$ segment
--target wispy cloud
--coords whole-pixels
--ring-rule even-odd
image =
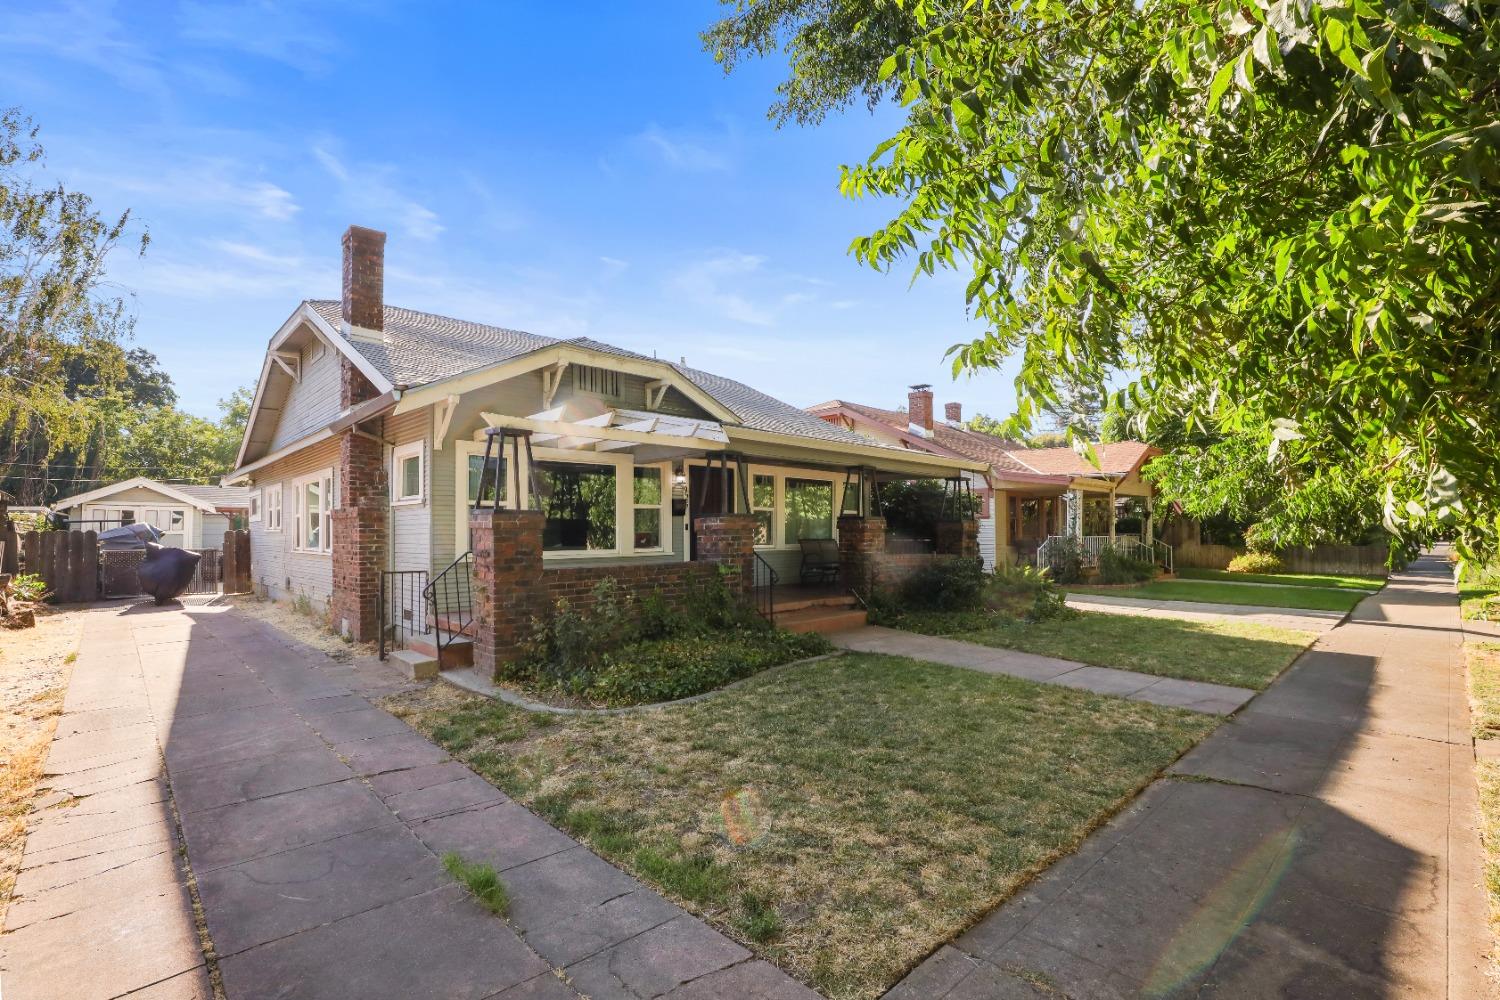
[[[162,99],[170,94],[159,59],[126,32],[115,14],[117,4],[112,0],[71,0],[55,10],[38,10],[27,4],[10,4],[0,8],[0,52],[34,52],[97,70],[129,90],[150,93]]]
[[[129,194],[149,196],[154,203],[182,206],[226,208],[234,212],[246,212],[255,217],[277,221],[289,221],[302,209],[291,192],[268,180],[246,175],[253,171],[238,162],[225,159],[200,159],[176,163],[155,173],[105,174],[80,174],[81,181],[105,185]]]
[[[425,242],[433,241],[445,231],[437,213],[399,191],[393,181],[397,169],[388,165],[353,164],[340,157],[334,150],[331,142],[321,142],[312,147],[313,156],[328,174],[339,184],[344,201],[354,210],[364,213],[369,217],[369,225],[400,227],[408,237]]]
[[[708,172],[729,170],[733,163],[730,147],[734,144],[731,132],[715,139],[679,132],[669,132],[654,122],[632,138],[632,142],[672,169],[690,172]]]
[[[332,29],[314,21],[306,4],[280,3],[271,0],[238,0],[234,2],[186,2],[179,7],[179,35],[183,40],[203,46],[228,49],[279,62],[309,73],[323,72],[331,67],[331,57],[342,51],[342,43]]]
[[[754,277],[761,269],[765,259],[761,256],[729,251],[683,267],[670,276],[668,283],[670,290],[699,305],[711,309],[721,317],[742,323],[759,326],[770,326],[775,321],[772,312],[754,302],[738,288],[732,287]]]
[[[152,253],[133,269],[132,285],[139,289],[172,297],[192,299],[258,299],[283,296],[290,302],[336,289],[340,280],[336,263],[331,256],[316,257],[234,240],[205,240],[193,247],[191,253]]]

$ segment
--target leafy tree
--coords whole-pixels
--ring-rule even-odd
[[[1051,419],[1053,431],[1061,433],[1066,439],[1069,434],[1079,436],[1088,441],[1098,440],[1106,405],[1105,393],[1099,388],[1070,380],[1065,380],[1056,386],[1054,398],[1041,404],[1041,408]]]
[[[844,191],[899,198],[903,207],[887,226],[852,245],[857,258],[881,268],[909,259],[921,274],[949,266],[969,272],[968,303],[989,330],[953,352],[956,367],[984,368],[1019,353],[1022,425],[1051,400],[1058,380],[1101,384],[1112,370],[1140,373],[1120,397],[1232,433],[1269,427],[1277,463],[1308,463],[1324,476],[1352,475],[1375,489],[1386,525],[1414,539],[1453,525],[1471,553],[1500,548],[1500,364],[1497,360],[1500,258],[1500,57],[1493,9],[1470,0],[1420,6],[1394,0],[1176,4],[975,0],[956,16],[926,0],[908,0],[902,7],[922,26],[909,43],[894,48],[877,73],[909,110],[908,123],[865,163],[845,168]]]
[[[0,479],[18,486],[12,491],[23,504],[41,502],[47,461],[63,449],[84,450],[97,425],[95,406],[127,377],[126,356],[116,345],[131,334],[132,321],[122,300],[98,294],[106,257],[126,235],[129,213],[110,219],[98,213],[87,195],[34,181],[44,155],[34,126],[16,108],[0,112]],[[70,376],[81,366],[91,369],[88,389],[69,391]],[[147,241],[143,234],[138,243],[143,252]]]

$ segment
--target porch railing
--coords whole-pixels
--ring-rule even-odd
[[[378,635],[379,658],[384,660],[389,652],[406,648],[406,640],[413,635],[425,635],[427,631],[423,593],[427,584],[428,574],[426,570],[382,571],[380,580]]]
[[[779,575],[766,559],[758,553],[754,553],[752,588],[753,605],[760,616],[773,625],[775,618],[775,587],[779,580]]]
[[[1077,545],[1083,567],[1098,567],[1101,552],[1110,548],[1123,555],[1162,566],[1168,573],[1173,572],[1173,547],[1159,540],[1145,541],[1141,535],[1110,535],[1090,535],[1075,539],[1068,536],[1058,535],[1049,536],[1036,550],[1035,564],[1039,569],[1049,567],[1059,558],[1062,550],[1070,541]]]
[[[427,622],[435,631],[435,644],[439,666],[444,663],[443,651],[460,637],[468,637],[472,634],[473,615],[471,591],[472,551],[462,554],[428,583],[422,592],[426,602]]]

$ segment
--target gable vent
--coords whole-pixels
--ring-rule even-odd
[[[620,397],[620,372],[592,366],[574,364],[570,367],[573,374],[573,382],[575,391],[608,397]]]

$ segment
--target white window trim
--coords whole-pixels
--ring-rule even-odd
[[[634,548],[634,515],[633,470],[636,466],[632,455],[552,449],[539,447],[532,450],[536,462],[615,466],[616,481],[616,546],[612,549],[596,549],[573,551],[543,551],[544,562],[612,558],[658,557],[672,554],[670,491],[670,462],[642,463],[641,467],[654,467],[662,469],[663,497],[662,545],[658,547],[638,550]],[[521,482],[524,489],[530,484],[526,455],[522,453],[520,462]]]
[[[247,523],[257,523],[261,521],[262,492],[258,490],[251,492],[248,497],[248,504]]]
[[[424,504],[426,499],[426,485],[427,463],[425,453],[424,442],[420,440],[397,446],[392,449],[390,495],[391,506],[407,506]],[[401,496],[399,493],[405,478],[400,474],[402,465],[407,459],[414,457],[418,460],[418,492],[413,496]],[[468,471],[465,464],[465,476]]]
[[[770,544],[758,544],[753,547],[758,551],[786,551],[801,550],[796,540],[788,541],[785,537],[785,492],[787,479],[819,480],[830,483],[834,493],[834,508],[832,520],[832,539],[838,540],[839,504],[843,475],[825,470],[784,466],[771,466],[750,464],[745,467],[751,489],[751,501],[753,506],[753,477],[759,475],[772,477],[775,481],[772,538]],[[691,459],[686,462],[687,466],[718,468],[700,459]],[[734,498],[735,510],[739,509],[741,502],[740,490],[737,483]],[[685,519],[684,532],[691,532],[690,519]],[[735,468],[736,478],[740,472]]]
[[[468,524],[471,508],[468,498],[468,457],[482,457],[485,452],[485,442],[458,440],[453,443],[455,462],[454,494],[455,498],[455,555],[472,549]],[[508,497],[499,503],[500,509],[510,509],[512,505],[508,498],[511,491],[512,475],[507,467],[504,487]]]
[[[332,467],[293,479],[292,485],[294,501],[293,505],[294,527],[292,551],[300,554],[317,555],[330,555],[332,550],[331,514],[335,506],[336,474]],[[320,505],[319,548],[306,547],[304,536],[305,526],[302,498],[305,494],[305,487],[313,483],[320,483]]]
[[[629,512],[627,522],[631,554],[669,555],[672,534],[671,501],[671,463],[648,463],[637,465],[632,461],[628,474],[629,482],[625,491]],[[635,548],[635,511],[657,509],[660,517],[658,531],[659,544],[653,547]],[[657,505],[635,503],[634,497],[634,471],[638,469],[655,469],[658,474],[661,495],[661,499]]]
[[[284,530],[284,491],[281,483],[266,486],[262,493],[263,507],[263,522],[265,531],[279,533]]]

